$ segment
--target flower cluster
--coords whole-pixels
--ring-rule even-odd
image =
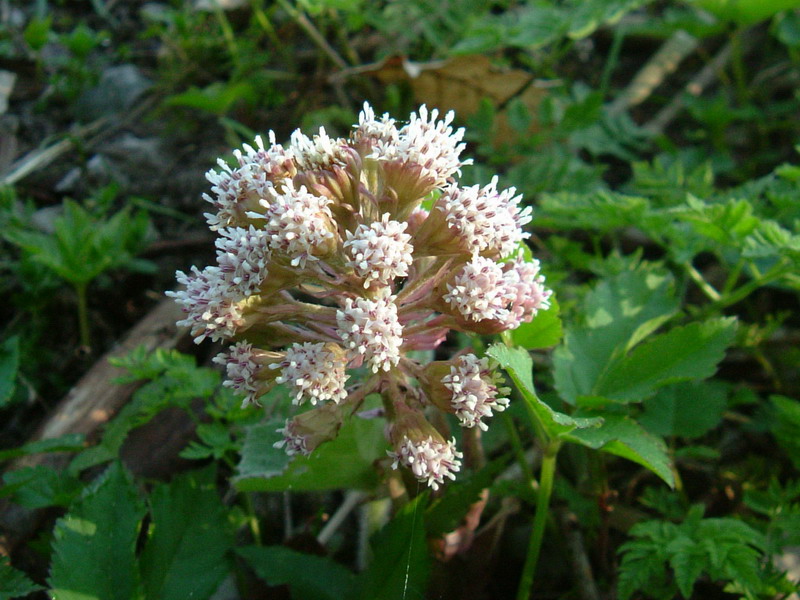
[[[168,293],[181,305],[195,340],[233,341],[233,345],[214,360],[226,367],[226,384],[242,396],[244,404],[254,403],[277,383],[288,387],[296,405],[314,405],[286,422],[279,445],[291,454],[306,454],[336,436],[343,420],[357,411],[369,393],[382,395],[393,469],[404,465],[419,479],[435,489],[460,469],[462,456],[449,433],[434,426],[429,418],[434,411],[452,414],[463,427],[487,429],[486,420],[506,408],[508,391],[489,359],[465,353],[450,359],[421,364],[408,351],[437,349],[451,330],[488,334],[513,329],[549,306],[549,295],[537,261],[525,261],[524,242],[531,213],[514,189],[498,190],[496,177],[486,186],[459,187],[456,177],[469,161],[461,158],[464,131],[452,127],[452,112],[440,119],[438,111],[423,107],[402,126],[387,115],[379,117],[366,104],[348,138],[332,138],[323,130],[310,137],[296,130],[284,148],[270,131],[268,147],[260,137],[234,153],[234,165],[219,161],[220,169],[207,173],[212,192],[203,196],[214,209],[205,215],[210,228],[218,234],[216,264],[176,275],[182,290]],[[364,366],[366,375],[355,375],[352,370]]]

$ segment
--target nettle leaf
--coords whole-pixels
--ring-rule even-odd
[[[756,230],[760,223],[760,219],[753,214],[753,207],[748,201],[739,199],[731,199],[724,202],[708,203],[690,195],[686,200],[687,210],[676,213],[678,218],[689,223],[697,234],[714,242],[714,246],[723,245],[739,245],[748,236]]]
[[[423,507],[429,496],[426,491],[403,507],[391,522],[373,536],[371,543],[373,560],[366,570],[359,576],[360,592],[358,597],[362,600],[372,600],[376,598],[383,600],[404,600],[408,598],[424,598],[431,567],[431,558],[427,546]]]
[[[562,323],[559,315],[560,309],[555,297],[551,295],[550,306],[546,311],[540,311],[531,322],[522,324],[511,332],[512,341],[517,345],[529,350],[547,348],[556,345],[562,337]]]
[[[233,536],[228,526],[227,512],[220,499],[216,487],[214,465],[208,468],[178,476],[170,484],[158,484],[150,496],[152,520],[148,539],[141,556],[141,576],[146,597],[164,600],[205,599],[211,596],[230,569],[229,551],[233,545]]]
[[[290,589],[293,600],[339,600],[345,598],[354,598],[356,575],[343,566],[328,558],[302,553],[283,546],[248,546],[236,549],[237,554],[242,557],[261,579],[271,586],[287,585]]]
[[[138,596],[140,588],[135,558],[135,545],[145,508],[128,473],[120,463],[113,463],[100,478],[87,488],[82,496],[64,517],[58,520],[54,529],[53,558],[49,580],[52,597],[56,600],[129,600]]]
[[[276,449],[271,446],[283,437],[274,430],[283,426],[283,422],[249,427],[242,451],[242,459],[238,467],[238,474],[234,479],[237,489],[251,491],[281,491],[286,490],[305,491],[350,488],[372,490],[379,482],[372,462],[386,456],[387,445],[383,433],[385,423],[383,419],[367,419],[354,415],[346,420],[336,438],[319,446],[310,456],[296,456],[288,460],[283,449]]]
[[[674,293],[673,280],[667,273],[650,269],[640,268],[603,280],[588,294],[583,303],[583,311],[586,316],[586,326],[567,329],[564,344],[557,348],[553,356],[555,385],[562,398],[573,405],[579,396],[593,394],[597,382],[610,365],[620,360],[629,349],[646,337],[678,311],[679,303]]]
[[[619,228],[642,222],[650,209],[650,203],[646,198],[621,194],[607,191],[600,191],[591,194],[565,193],[547,194],[542,196],[537,214],[537,222],[542,226],[568,230],[579,229],[588,229],[594,231],[609,232]]]
[[[496,360],[506,370],[524,398],[527,407],[549,436],[558,437],[576,428],[596,427],[601,423],[601,419],[595,418],[580,418],[576,419],[555,410],[538,398],[533,384],[532,373],[533,364],[530,356],[525,349],[515,347],[510,348],[502,344],[495,344],[487,350],[486,354]]]
[[[53,506],[68,506],[81,491],[84,486],[77,478],[43,465],[38,465],[34,467],[25,467],[5,473],[3,477],[4,487],[0,489],[0,496],[10,496],[15,503],[26,508],[35,509]]]
[[[661,436],[679,436],[691,439],[699,437],[715,427],[721,422],[723,413],[727,407],[728,388],[723,382],[715,381],[706,382],[684,382],[663,387],[652,397],[644,401],[644,410],[638,420],[648,431]]]
[[[17,373],[19,366],[19,336],[11,336],[0,344],[0,410],[8,405],[12,399],[15,388]]]
[[[601,374],[593,386],[592,394],[623,402],[641,401],[655,393],[659,387],[682,380],[703,379],[713,375],[728,346],[733,341],[736,329],[736,319],[731,317],[715,319],[672,329],[669,333],[662,334],[635,348],[623,359],[614,363]]]
[[[671,487],[675,485],[671,461],[665,444],[663,440],[651,434],[630,418],[622,415],[604,414],[602,424],[597,428],[574,430],[562,436],[565,440],[622,457],[637,463],[643,466],[657,475]]]
[[[84,434],[67,434],[62,436],[54,438],[48,438],[27,443],[19,447],[0,451],[0,461],[8,460],[19,457],[42,453],[63,452],[74,452],[84,448],[85,438]]]
[[[22,572],[12,567],[8,562],[8,558],[4,556],[0,556],[0,600],[9,600],[26,596],[32,593],[43,589],[43,587],[33,582]]]

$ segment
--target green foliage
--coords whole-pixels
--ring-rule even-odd
[[[724,411],[727,407],[728,388],[719,381],[706,381],[702,382],[684,382],[662,387],[654,396],[645,400],[639,422],[649,431],[660,436],[679,436],[689,439],[701,437],[720,423]]]
[[[14,503],[26,508],[33,509],[55,506],[69,506],[72,501],[81,491],[83,487],[78,479],[70,475],[63,474],[50,467],[42,465],[31,467],[24,467],[5,473],[3,477],[3,486],[0,490],[0,496],[11,496]]]
[[[0,410],[8,405],[12,400],[16,383],[17,372],[19,368],[19,337],[13,336],[7,339],[0,344]]]
[[[621,600],[626,600],[638,592],[646,597],[667,600],[680,593],[683,598],[690,598],[696,582],[704,575],[715,581],[729,582],[733,589],[749,599],[758,598],[765,587],[761,577],[762,570],[761,563],[765,548],[764,536],[740,520],[729,518],[703,518],[704,507],[697,505],[692,508],[684,521],[680,524],[657,520],[639,522],[629,532],[634,539],[620,547],[621,560],[618,592]]]
[[[140,559],[142,581],[145,597],[169,600],[182,600],[186,598],[209,598],[232,567],[228,555],[233,543],[233,537],[229,527],[227,511],[220,500],[216,487],[216,470],[213,465],[200,471],[195,471],[176,477],[168,484],[160,484],[154,488],[149,499],[151,518],[148,538]]]
[[[545,311],[540,311],[531,322],[523,323],[510,333],[513,343],[529,350],[553,347],[559,342],[562,336],[562,324],[559,315],[559,306],[555,297],[550,298],[550,307]]]
[[[291,591],[292,600],[337,600],[343,598],[353,598],[356,586],[356,576],[351,572],[331,559],[302,553],[283,546],[246,546],[237,549],[237,554],[243,558],[259,577],[272,586],[287,585]]]
[[[66,200],[63,205],[63,215],[55,219],[53,235],[32,230],[12,229],[4,232],[5,239],[15,244],[35,260],[48,268],[65,281],[75,285],[86,285],[103,272],[114,268],[151,269],[151,264],[134,260],[134,255],[142,249],[149,223],[146,213],[123,209],[107,219],[99,218],[76,202]]]
[[[4,556],[0,558],[0,600],[12,600],[12,599],[26,596],[43,588],[33,582],[22,572],[12,567],[8,562],[8,558]]]
[[[0,461],[2,461],[34,454],[56,452],[75,452],[81,450],[84,446],[85,436],[82,434],[67,434],[54,438],[47,438],[27,443],[22,446],[0,451]]]
[[[800,469],[800,402],[784,396],[774,395],[770,397],[773,410],[773,419],[771,427],[773,434],[780,445],[788,455],[796,468]]]
[[[67,514],[57,522],[54,533],[52,568],[48,580],[52,595],[56,600],[117,599],[129,599],[137,596],[141,589],[135,561],[135,547],[145,507],[129,475],[120,464],[114,462],[103,475],[85,490],[78,502],[73,505]]]

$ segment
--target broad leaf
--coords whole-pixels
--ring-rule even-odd
[[[554,353],[554,375],[556,388],[564,401],[575,404],[579,396],[593,394],[597,382],[609,367],[624,356],[627,351],[649,335],[677,311],[679,303],[674,294],[672,279],[665,273],[642,268],[623,272],[614,277],[603,280],[587,296],[583,303],[587,326],[567,330],[564,343]]]
[[[708,382],[684,382],[664,387],[644,402],[644,411],[638,419],[639,423],[652,433],[663,436],[679,436],[687,438],[698,438],[718,425],[727,406],[727,388],[722,382],[710,381]]]
[[[202,600],[211,596],[230,569],[228,553],[233,544],[233,537],[228,527],[227,512],[218,495],[215,479],[215,469],[211,467],[176,477],[170,484],[159,484],[153,491],[150,498],[152,520],[148,539],[141,557],[141,576],[146,597],[164,600],[183,600],[187,598]]]
[[[293,600],[337,600],[354,597],[356,576],[343,566],[328,558],[302,553],[283,546],[260,547],[256,546],[248,546],[235,550],[261,578],[271,586],[288,585]]]
[[[373,464],[375,460],[385,457],[387,445],[383,433],[385,423],[383,419],[366,419],[355,415],[347,419],[335,439],[320,446],[309,456],[297,456],[288,461],[283,450],[271,446],[283,437],[274,430],[284,424],[257,425],[249,429],[244,445],[235,484],[238,489],[253,491],[279,491],[288,490],[303,491],[352,488],[371,490],[379,483]]]
[[[141,518],[146,511],[129,476],[120,463],[113,463],[99,479],[92,484],[64,517],[58,520],[54,529],[53,558],[49,580],[52,597],[56,600],[129,600],[138,596],[139,584],[134,551]]]
[[[372,537],[371,544],[373,560],[367,569],[359,578],[361,600],[372,600],[376,598],[383,600],[404,600],[408,598],[426,598],[425,591],[431,567],[431,560],[427,546],[423,507],[428,498],[428,493],[422,493],[413,501],[402,508],[391,522]]]
[[[49,438],[30,442],[19,447],[0,451],[0,461],[7,460],[18,457],[41,453],[64,452],[74,452],[83,449],[85,438],[84,434],[66,434],[66,435],[54,438]]]
[[[550,347],[556,345],[562,337],[562,326],[559,314],[559,306],[554,296],[550,298],[550,309],[544,311],[540,311],[530,323],[523,323],[511,333],[512,340],[517,345],[530,350]]]
[[[649,433],[629,417],[618,415],[604,415],[602,425],[596,428],[575,430],[563,436],[566,440],[626,458],[645,467],[657,475],[669,485],[674,488],[674,477],[668,452],[663,440]]]
[[[547,404],[540,400],[536,394],[532,378],[532,361],[527,351],[521,348],[510,348],[502,344],[495,344],[488,349],[486,355],[493,357],[507,371],[522,395],[530,412],[542,427],[547,435],[554,438],[559,436],[576,428],[593,427],[600,424],[601,419],[574,419],[568,415],[554,410]]]
[[[0,496],[11,496],[15,503],[30,509],[35,509],[53,506],[68,506],[80,492],[83,485],[77,478],[44,465],[38,465],[34,467],[25,467],[5,473],[3,477],[4,487],[0,489]]]
[[[720,318],[701,323],[694,323],[673,329],[667,333],[655,337],[634,349],[630,354],[603,372],[595,383],[592,394],[623,402],[641,401],[653,394],[659,387],[682,380],[703,379],[713,375],[728,346],[733,340],[737,321],[733,318]]]

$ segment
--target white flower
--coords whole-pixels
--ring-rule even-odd
[[[394,459],[392,468],[397,469],[400,464],[409,468],[417,479],[428,484],[433,490],[437,490],[444,481],[444,477],[455,480],[455,472],[460,471],[462,454],[455,449],[455,438],[448,442],[442,442],[432,437],[427,438],[415,443],[406,435],[399,445],[396,452],[388,451],[388,455]]]
[[[550,306],[550,298],[553,292],[544,286],[545,277],[540,274],[539,260],[526,262],[522,252],[520,251],[514,261],[506,264],[506,270],[504,274],[506,285],[510,293],[511,302],[506,322],[509,329],[517,327],[521,322],[530,322],[537,314],[539,310],[547,310]]]
[[[493,260],[479,256],[474,256],[471,261],[467,263],[455,277],[452,284],[447,285],[448,292],[442,298],[459,312],[462,316],[473,321],[479,321],[487,319],[503,319],[508,315],[507,306],[510,299],[510,293],[504,277],[502,266]]]
[[[498,193],[496,187],[498,179],[495,175],[490,183],[482,188],[477,185],[461,189],[455,184],[449,185],[444,191],[436,206],[444,213],[447,223],[454,232],[464,240],[472,253],[482,253],[487,251],[502,257],[511,254],[522,240],[530,236],[521,228],[531,220],[531,207],[520,210],[518,204],[521,198],[513,187]]]
[[[304,398],[308,398],[311,404],[315,405],[319,401],[330,400],[337,403],[346,398],[345,384],[348,376],[345,371],[346,363],[344,353],[333,344],[307,342],[302,344],[295,343],[286,352],[285,358],[280,363],[272,365],[272,368],[281,368],[281,375],[275,379],[277,383],[287,383],[292,386],[295,395],[294,404],[301,404]]]
[[[386,289],[383,294],[375,300],[362,298],[354,299],[348,297],[345,301],[345,309],[337,311],[338,333],[345,346],[348,359],[353,361],[366,360],[370,365],[373,372],[381,370],[387,371],[399,361],[403,337],[402,327],[398,321],[397,308],[394,302],[396,297],[390,295]]]
[[[241,167],[249,166],[256,177],[265,179],[273,182],[293,174],[294,168],[292,152],[276,142],[274,131],[269,131],[268,135],[270,143],[269,148],[265,148],[261,135],[254,138],[255,148],[247,144],[242,145],[244,152],[235,149],[234,154]]]
[[[452,392],[451,404],[456,416],[464,427],[472,427],[477,426],[486,431],[489,427],[481,420],[485,417],[492,417],[493,411],[502,412],[508,405],[510,400],[497,396],[508,394],[510,390],[499,386],[503,379],[495,370],[490,368],[488,358],[478,359],[475,355],[469,354],[458,357],[456,365],[451,366],[451,372],[442,379],[444,386]]]
[[[399,133],[395,125],[395,120],[390,117],[388,113],[384,113],[379,121],[375,118],[375,114],[371,106],[366,101],[359,115],[359,122],[350,136],[355,144],[361,143],[372,144],[379,142],[386,144],[395,144],[398,138]]]
[[[261,200],[261,205],[267,209],[264,215],[252,212],[247,215],[253,218],[263,218],[267,220],[265,230],[269,237],[270,248],[275,252],[279,252],[290,259],[291,265],[304,268],[308,260],[316,261],[319,254],[324,254],[334,241],[334,234],[332,230],[332,216],[329,207],[330,199],[309,193],[305,186],[295,189],[290,180],[283,184],[281,193],[271,188],[268,199]]]
[[[314,170],[325,169],[335,165],[344,165],[347,160],[346,140],[330,138],[323,127],[319,128],[319,133],[311,138],[302,133],[299,129],[294,131],[290,139],[289,151],[294,158],[299,170]]]
[[[386,213],[379,222],[375,222],[370,225],[359,225],[354,233],[348,232],[344,247],[349,257],[347,263],[359,277],[364,278],[364,287],[368,288],[373,281],[388,286],[397,277],[404,277],[408,275],[408,269],[413,260],[412,255],[413,248],[410,243],[411,236],[405,233],[408,224],[389,220],[390,215]]]
[[[261,366],[258,362],[252,345],[245,342],[238,342],[229,348],[227,352],[220,353],[212,361],[226,367],[226,378],[222,384],[226,387],[230,387],[243,397],[242,408],[257,401],[258,396],[266,391],[263,384],[257,378],[257,374],[261,370]]]
[[[214,341],[220,341],[232,337],[242,322],[242,315],[236,304],[242,298],[224,277],[219,267],[210,266],[201,271],[193,266],[190,275],[178,270],[176,276],[179,284],[186,286],[185,290],[174,292],[167,292],[167,295],[174,298],[178,304],[182,305],[186,318],[178,322],[179,326],[190,326],[195,343],[201,343],[207,336]]]
[[[419,108],[419,115],[412,113],[409,122],[401,128],[396,140],[378,140],[371,156],[377,160],[395,161],[420,165],[422,177],[430,178],[435,186],[444,185],[452,174],[460,172],[460,167],[472,163],[471,159],[463,161],[459,158],[466,144],[461,143],[465,131],[462,127],[454,131],[451,126],[454,116],[452,111],[448,112],[442,121],[437,121],[439,113],[435,108],[429,113],[425,105]]]
[[[299,455],[306,456],[310,455],[312,450],[308,448],[307,440],[307,436],[303,433],[295,430],[293,420],[287,419],[283,428],[278,429],[277,432],[283,435],[284,438],[273,444],[273,447],[281,449],[285,447],[285,451],[288,456],[292,456]]]
[[[223,275],[242,296],[248,296],[256,292],[268,274],[267,267],[270,257],[270,251],[269,246],[270,238],[265,230],[255,229],[252,225],[247,229],[238,227],[234,228],[223,228],[218,231],[221,237],[216,240],[215,244],[217,248],[217,261]]]

